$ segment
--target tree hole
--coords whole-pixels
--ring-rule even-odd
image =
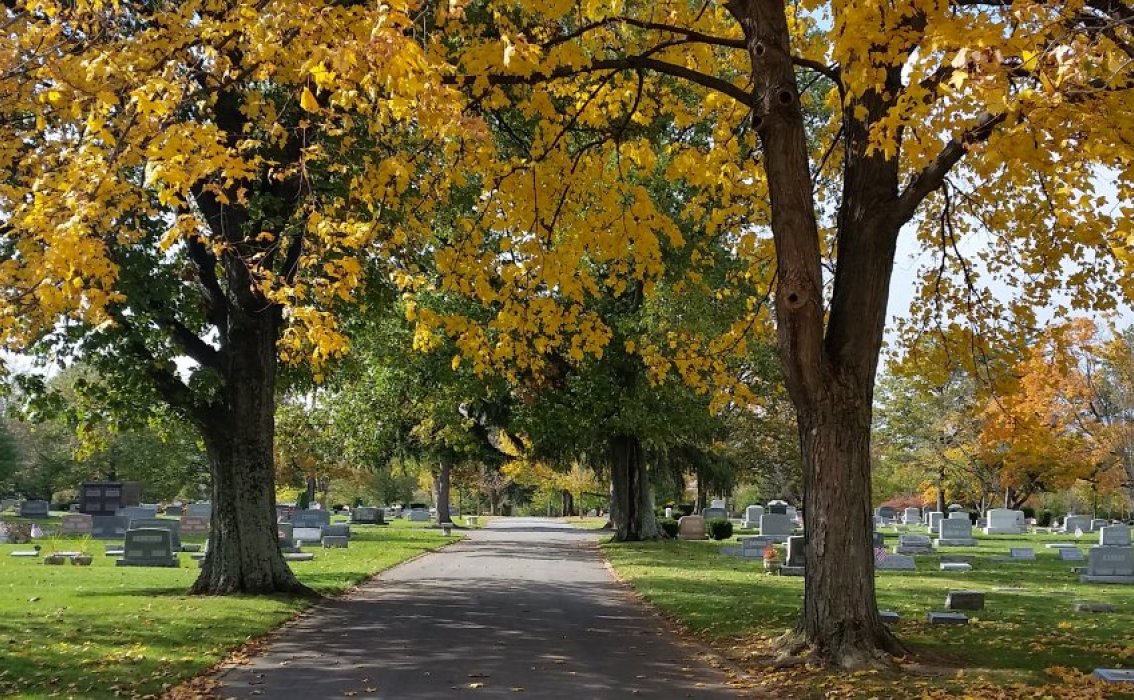
[[[765,46],[761,43],[757,43],[754,49],[755,56],[763,56],[766,50]]]
[[[786,105],[790,104],[793,99],[793,93],[787,89],[783,89],[778,92],[778,99],[781,104]]]

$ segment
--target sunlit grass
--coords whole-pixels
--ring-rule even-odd
[[[63,696],[95,698],[152,694],[203,671],[249,640],[268,632],[308,605],[309,601],[288,597],[193,597],[184,595],[199,570],[187,554],[181,554],[181,569],[115,567],[115,559],[104,556],[104,543],[95,542],[93,566],[45,566],[40,559],[12,558],[8,553],[28,545],[0,545],[0,696],[23,698],[40,697],[58,691]],[[447,542],[438,530],[428,529],[428,524],[396,520],[389,526],[352,526],[352,538],[348,549],[315,550],[315,561],[292,563],[292,568],[303,582],[326,595],[344,591],[373,574]],[[62,540],[63,550],[75,542]],[[188,542],[204,540],[186,536]]]
[[[1074,537],[1046,536],[980,537],[976,548],[949,548],[945,553],[975,555],[972,572],[956,573],[939,571],[940,555],[917,556],[917,572],[881,571],[876,576],[879,608],[897,611],[902,618],[893,630],[916,649],[921,660],[955,670],[967,667],[967,679],[984,677],[995,683],[1045,686],[1058,682],[1046,669],[1065,666],[1088,674],[1095,668],[1134,668],[1134,586],[1080,584],[1070,567],[1087,562],[1062,562],[1056,550],[1043,548],[1045,543],[1073,541]],[[603,549],[618,573],[652,604],[742,664],[770,648],[767,641],[794,626],[803,602],[803,578],[766,575],[761,562],[722,556],[717,551],[724,541],[606,544]],[[925,621],[928,611],[944,610],[945,597],[950,588],[985,591],[987,609],[970,613],[968,626],[931,626]],[[965,683],[940,676],[927,682],[901,682],[885,675],[869,674],[860,680],[863,697],[918,697],[929,688],[950,684],[959,690]],[[1075,600],[1111,603],[1118,611],[1112,614],[1079,614],[1072,611]],[[1006,556],[1011,547],[1032,546],[1038,555],[1035,562],[995,562],[992,558]],[[832,689],[821,679],[815,679],[815,698]],[[1123,697],[1112,686],[1104,697]],[[1089,543],[1086,537],[1080,544],[1085,550]],[[831,677],[829,683],[846,682]]]

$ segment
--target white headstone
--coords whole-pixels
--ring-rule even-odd
[[[772,538],[786,542],[787,537],[791,535],[794,529],[792,521],[786,514],[764,513],[760,519],[760,532],[762,536]]]
[[[984,529],[985,535],[1014,534],[1022,534],[1024,530],[1022,512],[1004,508],[990,509],[986,514],[987,525]]]
[[[749,529],[759,528],[760,517],[764,514],[764,510],[763,506],[757,505],[750,505],[745,509],[745,513],[742,522],[742,528]]]
[[[919,508],[913,507],[909,507],[904,510],[902,521],[906,525],[916,524],[920,522],[921,518],[921,512]]]

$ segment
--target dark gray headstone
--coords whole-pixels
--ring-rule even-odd
[[[117,515],[125,517],[131,520],[137,519],[154,518],[157,516],[157,508],[146,506],[128,506],[118,510]]]
[[[345,536],[324,536],[322,539],[322,544],[323,548],[348,548],[349,538]]]
[[[980,610],[984,609],[985,603],[985,594],[979,591],[961,590],[949,591],[946,598],[945,607],[951,610]]]
[[[875,566],[875,570],[916,570],[916,563],[912,556],[897,554],[886,554],[876,559]]]
[[[883,533],[877,532],[873,532],[872,535],[873,543],[873,547],[876,548],[885,547],[885,538]]]
[[[1087,572],[1079,579],[1084,583],[1101,583],[1134,584],[1134,547],[1096,547],[1089,550]]]
[[[27,518],[45,518],[49,517],[49,502],[42,500],[30,500],[24,501],[20,504],[19,516]]]
[[[211,519],[212,511],[212,507],[211,503],[195,503],[187,505],[184,514],[188,516],[200,518]]]
[[[350,537],[350,526],[345,523],[334,523],[326,526],[322,529],[324,538],[329,536],[334,537]]]
[[[1034,549],[1027,547],[1014,547],[1009,549],[1009,555],[1010,559],[1017,560],[1034,561],[1036,557]]]
[[[883,622],[892,624],[900,621],[900,616],[896,611],[880,610],[878,612],[879,617]]]
[[[788,504],[778,503],[773,504],[769,503],[765,511],[765,514],[771,514],[786,515],[788,511]]]
[[[765,537],[775,538],[781,542],[785,542],[788,537],[793,533],[794,526],[791,520],[786,514],[782,514],[771,512],[766,512],[760,519],[760,534]]]
[[[1058,550],[1061,561],[1083,561],[1085,557],[1080,549],[1076,548],[1059,548]]]
[[[119,566],[140,566],[173,567],[179,566],[179,558],[173,553],[172,540],[172,533],[167,529],[158,529],[130,529],[126,533],[123,558],[115,562]]]
[[[92,529],[91,534],[93,538],[100,539],[123,539],[129,527],[129,519],[124,516],[112,515],[114,516],[102,516],[96,515],[92,517]]]
[[[360,506],[355,508],[351,512],[351,522],[359,524],[384,524],[384,509],[370,506]]]
[[[167,516],[176,517],[180,517],[184,512],[183,506],[179,505],[170,505],[165,508],[164,513]]]
[[[728,519],[728,511],[723,508],[704,508],[701,513],[702,517],[707,521],[717,519]]]
[[[806,566],[806,538],[803,536],[790,536],[787,540],[787,554],[785,562],[785,566],[796,568],[801,568]]]
[[[1107,682],[1134,684],[1134,669],[1103,669],[1095,669],[1092,675],[1097,678]]]
[[[79,513],[70,513],[62,517],[61,526],[61,533],[71,535],[91,535],[93,527],[93,520],[92,516]]]
[[[180,521],[155,517],[153,518],[136,518],[131,520],[129,530],[142,529],[163,529],[168,530],[171,534],[172,547],[175,551],[181,549],[180,532]]]
[[[297,528],[323,528],[330,524],[330,512],[325,510],[297,510],[291,514],[290,522]]]

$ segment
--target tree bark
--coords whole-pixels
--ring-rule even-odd
[[[776,318],[779,352],[788,391],[797,413],[804,467],[804,505],[808,543],[804,609],[797,629],[783,639],[785,653],[796,654],[807,648],[810,658],[824,665],[851,668],[875,665],[902,648],[877,616],[872,547],[870,432],[874,381],[884,328],[887,297],[900,225],[897,160],[870,149],[870,123],[881,118],[888,109],[887,99],[901,88],[900,70],[885,71],[882,88],[866,90],[844,104],[843,155],[843,190],[837,220],[837,261],[829,305],[824,298],[824,282],[807,142],[784,3],[779,0],[729,0],[726,6],[741,25],[752,66],[754,123],[759,135],[771,205],[771,226],[777,259]]]
[[[450,482],[451,466],[448,458],[443,457],[439,459],[439,467],[435,475],[437,520],[438,524],[447,523],[452,523],[449,505],[450,497]]]
[[[315,595],[312,591],[298,581],[282,557],[277,538],[273,456],[276,363],[275,350],[276,334],[274,313],[270,311],[243,320],[229,331],[234,334],[228,355],[227,381],[221,389],[223,400],[200,422],[212,473],[212,521],[207,554],[199,576],[189,592],[196,594],[269,593],[285,592]]]
[[[563,489],[561,492],[562,506],[562,513],[564,517],[568,517],[577,515],[575,507],[573,494],[568,489]]]
[[[611,519],[615,532],[614,541],[635,541],[659,539],[661,535],[654,513],[654,506],[644,454],[639,440],[636,436],[616,435],[608,440],[608,459],[611,470]]]

